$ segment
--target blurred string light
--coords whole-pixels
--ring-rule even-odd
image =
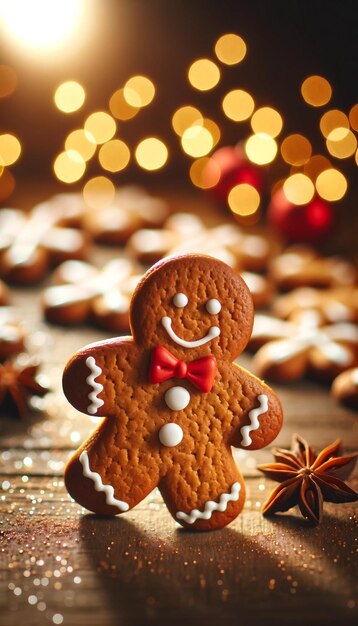
[[[135,151],[135,157],[139,166],[146,170],[152,171],[162,168],[165,164],[168,158],[168,149],[163,141],[156,137],[147,137],[138,144]]]
[[[124,121],[131,119],[136,116],[139,111],[140,111],[140,107],[129,104],[125,98],[124,89],[120,88],[113,93],[109,101],[109,108],[113,116],[117,119]],[[128,89],[127,91],[127,97],[128,95]]]
[[[86,96],[84,88],[78,82],[74,81],[67,81],[58,86],[55,92],[54,96],[54,100],[56,105],[58,109],[65,113],[71,113],[81,108],[85,100],[85,96]]]
[[[9,133],[5,133],[0,135],[0,162],[3,166],[7,166],[11,165],[17,161],[20,156],[21,152],[21,146],[20,142],[17,137]]]
[[[246,120],[251,116],[254,110],[255,104],[253,97],[247,92],[240,89],[235,89],[226,94],[222,102],[222,107],[225,114],[228,118],[234,121],[239,122]]]
[[[123,89],[123,96],[127,104],[134,108],[141,108],[150,104],[155,96],[155,87],[153,82],[145,76],[138,75],[130,78],[126,83]]]
[[[331,164],[328,158],[322,155],[314,155],[303,165],[303,173],[307,175],[313,182],[315,182],[319,174],[325,170],[331,168]]]
[[[323,114],[320,121],[320,127],[322,134],[327,139],[331,132],[337,128],[345,128],[348,130],[350,126],[348,118],[346,114],[341,111],[337,109],[332,109]]]
[[[54,49],[64,42],[68,45],[69,38],[82,24],[81,18],[84,13],[85,4],[84,0],[0,0],[0,20],[3,26],[3,32],[16,42],[27,49],[32,48],[36,50]]]
[[[250,161],[258,165],[265,165],[271,162],[275,159],[277,152],[277,143],[271,136],[265,133],[258,133],[250,136],[245,143],[245,151],[247,156]]]
[[[346,178],[340,171],[334,168],[330,168],[321,172],[318,176],[316,182],[316,188],[319,195],[324,199],[328,201],[338,201],[344,196],[347,190],[348,186]]]
[[[65,183],[70,184],[78,181],[83,175],[85,173],[86,165],[85,161],[79,152],[75,150],[66,150],[58,155],[55,160],[53,166],[56,177],[61,181]]]
[[[275,137],[280,134],[283,126],[283,121],[282,117],[279,112],[274,109],[270,107],[263,107],[258,109],[257,109],[251,118],[251,126],[254,133],[265,133],[272,137]]]
[[[288,177],[283,184],[283,188],[285,195],[290,202],[297,205],[302,205],[306,204],[311,201],[314,195],[315,189],[314,185],[310,178],[306,175],[302,173],[297,173]]]
[[[101,111],[97,111],[88,116],[86,120],[84,125],[84,129],[88,131],[93,137],[95,142],[98,144],[102,144],[111,139],[114,135],[116,131],[116,123],[114,119],[108,113]]]
[[[127,145],[122,140],[116,139],[112,139],[101,146],[98,157],[101,165],[105,170],[112,172],[118,172],[126,168],[130,159],[130,151]]]
[[[200,126],[203,122],[203,117],[198,109],[190,105],[186,105],[181,107],[175,111],[172,117],[172,125],[175,132],[178,136],[182,136],[186,129],[195,124]]]
[[[192,157],[202,157],[207,155],[212,149],[214,145],[214,140],[210,130],[202,125],[194,124],[185,130],[181,138],[181,144],[183,149],[186,154]]]
[[[236,215],[244,217],[253,215],[259,207],[260,203],[260,194],[252,185],[245,183],[234,186],[230,191],[228,197],[228,203],[230,208]]]
[[[0,64],[0,98],[4,98],[10,96],[15,90],[17,86],[17,75],[15,71],[10,65]]]
[[[82,129],[78,129],[71,132],[68,136],[65,141],[65,148],[67,151],[72,150],[78,152],[85,162],[92,158],[96,150],[97,145],[95,140],[93,136],[89,131]]]
[[[283,141],[281,145],[281,154],[284,161],[289,164],[295,166],[301,166],[308,162],[311,156],[312,150],[311,142],[304,136],[298,133],[287,136]]]
[[[332,88],[328,80],[321,76],[317,75],[312,75],[304,80],[301,86],[301,92],[302,96],[306,103],[314,107],[318,107],[322,106],[326,104],[330,101],[332,94]]]
[[[246,54],[247,48],[245,41],[238,35],[233,33],[229,33],[220,37],[215,44],[215,53],[218,59],[223,63],[229,65],[239,64],[244,58]]]
[[[115,196],[115,187],[111,180],[104,176],[96,176],[87,181],[83,189],[83,196],[86,203],[90,208],[97,209],[107,208],[112,203]]]
[[[220,79],[220,71],[218,66],[212,61],[206,58],[202,58],[193,62],[189,68],[188,73],[188,80],[193,87],[201,91],[206,91],[215,87],[218,83]]]
[[[202,189],[208,189],[213,187],[219,182],[221,175],[221,171],[219,166],[209,157],[202,157],[193,161],[190,167],[189,173],[192,183],[196,186]]]
[[[342,127],[338,127],[331,131],[326,140],[326,144],[328,152],[333,156],[340,159],[344,159],[349,157],[353,155],[357,148],[357,139],[352,131]]]
[[[358,131],[358,104],[355,104],[351,109],[349,113],[349,121],[352,128],[356,131]]]

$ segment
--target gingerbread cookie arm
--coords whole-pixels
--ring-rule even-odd
[[[132,430],[132,422],[127,418],[116,420],[105,418],[94,434],[89,438],[70,460],[65,471],[65,481],[67,489],[76,502],[92,512],[107,515],[115,515],[130,510],[152,491],[158,483],[159,475],[158,465],[155,461],[144,438],[141,442],[135,441],[138,445],[134,454],[131,446]]]
[[[138,348],[133,344],[132,338],[128,337],[110,339],[88,345],[74,355],[66,366],[63,376],[63,390],[70,403],[77,409],[86,414],[94,416],[115,416],[120,417],[122,411],[129,413],[133,411],[127,391],[129,387],[136,383],[142,385],[139,362]],[[143,362],[143,354],[140,361]]]
[[[278,397],[270,387],[249,372],[235,364],[231,369],[229,385],[230,392],[229,401],[229,410],[232,416],[230,424],[231,431],[228,438],[229,443],[236,447],[250,450],[263,448],[272,442],[280,431],[283,419],[282,408]]]

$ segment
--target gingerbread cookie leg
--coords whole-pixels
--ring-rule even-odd
[[[190,456],[184,472],[177,463],[159,484],[159,488],[168,508],[174,519],[184,527],[194,530],[211,530],[224,527],[237,517],[243,507],[245,499],[245,488],[243,479],[233,459],[230,449],[222,445],[214,450],[213,446],[208,441],[207,450]]]
[[[93,437],[89,438],[70,460],[65,471],[65,484],[71,496],[82,506],[92,512],[107,515],[116,515],[132,508],[154,489],[158,481],[158,467],[154,462],[149,452],[143,446],[139,454],[134,455],[128,446],[128,441],[125,436],[119,422],[105,418]]]

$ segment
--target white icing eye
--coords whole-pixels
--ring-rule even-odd
[[[183,293],[178,293],[174,295],[173,299],[173,303],[177,308],[181,308],[185,307],[188,303],[188,297]]]
[[[221,303],[216,299],[210,299],[206,304],[206,309],[208,313],[212,315],[217,314],[220,312],[221,308]]]

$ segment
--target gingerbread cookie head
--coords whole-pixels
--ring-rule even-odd
[[[246,346],[251,334],[254,314],[251,295],[245,283],[235,271],[221,261],[201,255],[186,255],[159,262],[148,272],[137,287],[132,300],[131,311],[131,327],[135,341],[146,349],[159,345],[169,345],[178,356],[212,354],[218,359],[234,360]]]
[[[69,361],[64,372],[63,385],[66,396],[75,407],[87,414],[106,417],[69,462],[65,476],[67,488],[76,501],[95,513],[115,514],[130,510],[157,485],[175,521],[199,531],[223,527],[235,518],[243,507],[245,495],[244,481],[233,459],[231,446],[252,449],[262,448],[274,439],[281,427],[282,413],[279,400],[268,386],[232,362],[246,344],[251,331],[253,312],[251,297],[245,283],[231,268],[214,258],[190,254],[164,260],[149,270],[136,289],[131,306],[132,337],[117,338],[86,346]]]

